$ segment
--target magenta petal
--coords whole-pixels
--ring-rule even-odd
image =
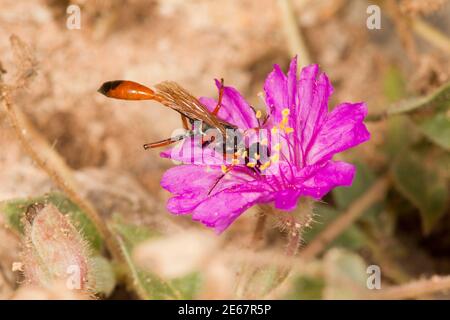
[[[297,143],[300,144],[300,151],[302,155],[302,159],[306,159],[315,137],[326,119],[328,111],[328,101],[333,89],[328,78],[325,73],[319,74],[319,70],[318,65],[311,65],[302,69],[299,82],[298,97],[298,103],[296,112],[297,116],[297,123],[293,126],[297,135]]]
[[[272,124],[276,124],[280,122],[282,118],[282,114],[281,113],[283,109],[288,108],[294,110],[296,102],[297,78],[297,57],[293,58],[290,64],[289,71],[287,76],[283,73],[279,65],[275,64],[273,70],[265,80],[264,87],[266,102],[270,116],[269,120]]]
[[[185,164],[192,164],[215,165],[220,165],[224,163],[224,158],[212,148],[201,148],[201,138],[187,138],[181,141],[174,147],[168,149],[160,153],[161,157],[179,161]]]
[[[277,64],[267,78],[264,85],[269,118],[259,129],[273,129],[274,125],[279,130],[249,130],[260,126],[252,108],[234,88],[225,87],[222,104],[218,117],[246,132],[246,147],[252,146],[261,133],[267,142],[271,157],[270,163],[262,157],[255,168],[249,168],[246,162],[254,156],[254,151],[250,147],[246,156],[240,157],[241,162],[223,165],[228,156],[240,155],[230,152],[222,155],[223,149],[215,153],[214,144],[222,146],[221,142],[217,140],[208,147],[202,147],[200,136],[185,140],[175,147],[165,151],[161,155],[187,164],[170,169],[163,176],[161,185],[173,194],[167,204],[168,210],[175,214],[183,214],[192,213],[192,218],[221,233],[248,208],[259,203],[273,202],[277,209],[288,211],[296,209],[299,197],[304,196],[320,199],[336,186],[351,186],[355,172],[354,166],[344,162],[332,161],[333,155],[367,140],[371,137],[363,122],[368,110],[364,103],[346,103],[339,105],[329,114],[328,109],[328,101],[333,89],[327,76],[320,72],[317,65],[311,65],[302,69],[299,80],[296,75],[297,67],[297,59],[293,58],[286,76]],[[201,102],[212,112],[216,106],[216,100],[202,97]],[[216,80],[216,84],[220,89],[220,83]],[[286,108],[290,112],[282,112]]]
[[[279,209],[287,211],[290,211],[296,208],[297,206],[298,199],[301,194],[302,193],[298,190],[291,189],[288,189],[280,191],[275,195],[275,206],[278,210]]]
[[[258,121],[253,110],[238,91],[232,87],[226,86],[224,88],[222,103],[222,106],[219,111],[218,117],[242,129],[246,129],[258,127]],[[206,106],[208,110],[212,112],[215,108],[217,104],[217,101],[211,98],[201,97],[200,102]],[[216,80],[216,85],[220,90],[220,82]]]
[[[177,214],[184,214],[189,213],[201,202],[207,197],[211,186],[213,185],[222,174],[220,168],[204,166],[190,165],[180,165],[172,168],[166,171],[161,180],[161,186],[165,189],[174,194],[174,197],[169,200],[167,204],[167,207],[170,212]]]
[[[370,134],[364,124],[363,120],[367,114],[367,106],[363,103],[344,103],[337,106],[328,116],[324,124],[320,130],[309,153],[307,155],[307,163],[312,164],[331,159],[334,154],[355,146],[370,139]]]
[[[268,107],[268,112],[271,116],[271,120],[274,124],[280,122],[282,117],[281,114],[282,109],[287,105],[287,87],[286,80],[287,78],[282,71],[279,65],[274,65],[274,69],[265,80],[264,88],[265,94],[266,103]]]
[[[314,174],[307,179],[301,182],[302,195],[310,196],[316,199],[320,199],[332,189],[338,186],[351,186],[355,172],[355,168],[351,163],[330,161],[325,165],[314,172]]]
[[[256,192],[231,192],[223,191],[207,199],[195,208],[192,216],[193,220],[199,221],[207,226],[215,229],[216,233],[220,234],[222,232],[236,219],[246,210],[258,202],[265,202],[270,200],[264,198],[268,195],[264,193]]]
[[[227,177],[223,177],[223,173],[220,167],[212,166],[183,165],[169,169],[164,175],[161,181],[161,186],[173,194],[167,204],[167,209],[174,214],[184,214],[193,213],[193,219],[202,221],[205,225],[215,228],[217,232],[221,232],[240,214],[257,201],[270,201],[268,189],[267,185],[255,179],[251,172],[248,168],[241,168],[237,167],[233,170],[227,173]]]

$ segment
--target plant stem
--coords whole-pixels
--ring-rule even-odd
[[[294,227],[292,230],[288,230],[288,241],[285,252],[286,256],[291,257],[295,256],[298,250],[300,242],[300,230]],[[293,216],[292,218],[292,223],[291,221],[292,226],[294,226],[296,222],[295,218]]]
[[[310,260],[322,252],[330,242],[338,236],[345,230],[373,204],[381,198],[383,197],[387,189],[389,181],[387,174],[379,178],[371,187],[368,191],[355,201],[353,203],[347,210],[337,218],[323,231],[312,240],[299,254],[299,258],[305,260]]]
[[[368,296],[368,298],[375,299],[411,299],[423,297],[432,294],[444,291],[450,290],[450,276],[434,276],[428,279],[413,281],[409,283],[402,285],[390,287],[383,289],[375,293]]]
[[[310,55],[305,42],[299,26],[298,26],[292,4],[290,0],[279,0],[279,2],[281,13],[281,17],[282,23],[291,56],[298,55],[298,68],[301,68],[311,63]]]
[[[77,191],[76,184],[71,172],[71,170],[57,152],[49,146],[48,142],[39,134],[19,108],[15,107],[11,100],[7,90],[2,90],[2,101],[9,119],[18,138],[27,154],[33,159],[40,168],[44,170],[56,185],[75,203],[82,209],[94,224],[104,240],[107,248],[114,259],[119,262],[122,261],[122,255],[117,244],[115,239],[95,208],[88,200],[83,198]],[[32,137],[32,143],[29,139],[28,136]],[[45,153],[47,157],[41,156]],[[39,149],[39,153],[35,150]]]
[[[266,224],[267,217],[266,213],[262,213],[258,218],[253,235],[252,239],[252,243],[256,244],[260,242],[263,238],[264,234],[265,222]]]
[[[432,26],[426,22],[419,18],[415,18],[411,23],[414,31],[421,37],[436,47],[442,50],[448,54],[450,54],[450,39],[443,33]]]
[[[439,111],[447,107],[447,105],[450,100],[450,82],[446,82],[438,88],[429,94],[417,97],[401,100],[392,104],[383,112],[376,114],[372,114],[368,115],[365,121],[380,121],[388,118],[388,117],[402,114],[406,114],[414,112],[418,112],[420,110],[431,109],[433,108]]]

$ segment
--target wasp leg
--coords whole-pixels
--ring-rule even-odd
[[[218,113],[222,105],[223,94],[224,90],[224,81],[222,77],[221,81],[221,85],[219,91],[218,103],[217,104],[214,110],[213,110],[212,114],[216,116]]]
[[[183,127],[185,130],[189,130],[189,125],[188,118],[185,116],[181,114],[181,119]]]
[[[186,138],[185,134],[180,136],[174,137],[166,139],[151,143],[144,144],[143,146],[145,150],[152,148],[155,148],[169,145],[176,142]]]
[[[202,140],[202,148],[204,148],[208,147],[211,143],[215,141],[215,136],[212,136],[210,139],[206,140],[205,141],[202,136]]]
[[[232,171],[235,166],[235,163],[232,163],[232,164],[226,167],[225,170],[221,176],[219,176],[213,185],[210,189],[208,193],[208,197],[210,195],[212,191],[213,191],[221,180],[231,171]],[[237,160],[237,156],[235,152],[233,155],[233,160]]]

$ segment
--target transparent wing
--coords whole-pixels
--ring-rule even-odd
[[[225,133],[225,126],[233,126],[219,119],[208,111],[206,107],[196,98],[193,96],[186,90],[176,83],[171,81],[166,81],[161,83],[160,83],[155,86],[157,94],[161,99],[161,103],[183,114],[189,118],[195,120],[201,120],[210,126],[218,129]]]

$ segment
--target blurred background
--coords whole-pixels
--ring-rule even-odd
[[[81,233],[96,240],[93,251],[102,257],[104,288],[96,290],[100,298],[191,298],[356,299],[374,295],[378,298],[450,298],[443,292],[430,289],[428,278],[448,289],[450,268],[449,158],[450,140],[450,2],[443,0],[394,0],[376,1],[354,0],[232,0],[224,1],[190,0],[128,0],[124,1],[50,0],[17,1],[0,0],[0,67],[3,90],[9,90],[13,106],[0,109],[0,234],[0,299],[29,297],[54,298],[67,297],[68,293],[56,286],[28,288],[19,282],[24,239],[20,225],[25,205],[38,199],[52,202],[65,214],[82,215],[85,210],[99,213],[129,259],[122,263],[112,261],[101,236],[84,225]],[[97,93],[99,86],[108,80],[127,79],[150,85],[166,80],[176,81],[197,96],[217,97],[213,79],[222,77],[228,85],[234,86],[258,109],[265,108],[259,96],[265,78],[275,63],[286,69],[291,58],[297,54],[302,64],[317,63],[328,74],[334,87],[330,108],[343,101],[365,101],[370,109],[366,123],[372,136],[371,141],[338,156],[359,166],[353,187],[336,189],[315,206],[313,223],[304,232],[298,256],[285,258],[286,236],[270,218],[258,240],[252,237],[260,209],[252,208],[220,236],[185,217],[173,217],[164,207],[169,195],[159,184],[162,174],[174,164],[158,157],[160,150],[143,151],[142,144],[169,137],[172,131],[181,126],[178,114],[155,103],[112,100]],[[381,290],[368,290],[368,268],[371,264],[380,267]],[[368,24],[377,13],[379,7],[380,28],[369,29]],[[69,28],[78,7],[81,20],[80,28]],[[395,289],[410,284],[417,286],[407,292]],[[11,107],[16,111],[17,124],[11,114]],[[132,272],[136,282],[127,280]]]

